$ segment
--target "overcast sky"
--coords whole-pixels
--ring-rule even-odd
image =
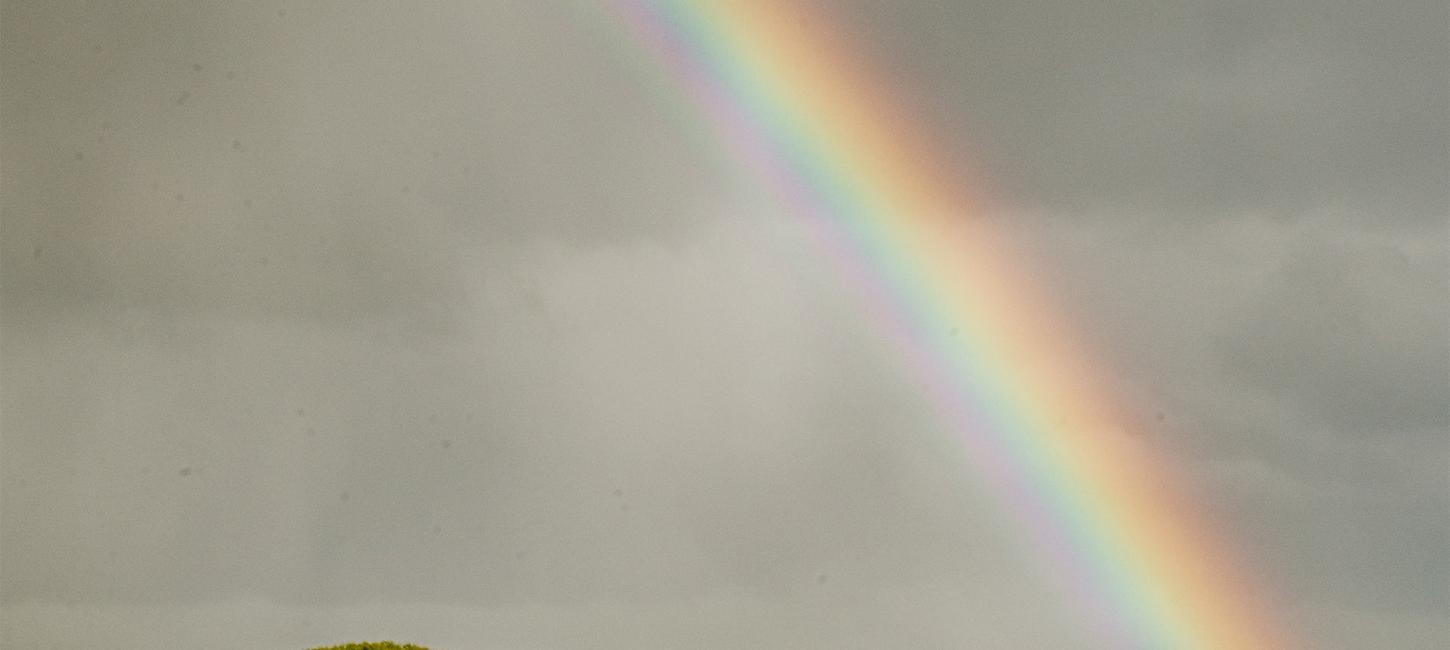
[[[964,462],[906,366],[798,222],[748,181],[626,28],[593,2],[99,3],[5,0],[0,22],[0,646],[22,648],[294,648],[383,636],[446,648],[1097,648]],[[1322,648],[1450,647],[1450,5],[1437,1],[892,2],[834,1],[822,23],[884,72],[982,201],[980,215],[1010,232],[1083,341],[1108,361],[1148,443],[1182,456],[1186,477],[1282,603],[1275,616]]]

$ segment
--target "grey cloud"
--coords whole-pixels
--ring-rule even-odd
[[[296,604],[354,602],[555,603],[572,606],[597,600],[687,598],[724,590],[757,598],[829,588],[856,592],[1020,580],[1006,568],[1022,562],[994,525],[994,506],[973,501],[973,486],[940,451],[949,443],[885,360],[885,346],[851,315],[850,299],[818,262],[802,264],[804,234],[753,218],[699,230],[682,249],[643,243],[590,247],[520,246],[503,256],[478,256],[459,271],[472,280],[458,334],[421,343],[374,330],[341,330],[305,321],[208,316],[174,319],[172,331],[120,339],[66,330],[29,335],[27,346],[6,348],[7,383],[4,547],[14,556],[49,560],[6,566],[7,597],[83,603],[209,601],[240,592]]]
[[[1326,205],[1343,206],[1375,222],[1433,223],[1442,219],[1450,199],[1443,176],[1450,156],[1450,54],[1444,49],[1444,25],[1450,22],[1450,10],[1438,2],[1233,2],[1083,3],[990,1],[966,3],[820,3],[850,24],[850,39],[871,43],[882,61],[874,62],[908,89],[956,142],[981,176],[1014,200],[1055,210],[1148,208],[1202,220],[1215,211],[1257,208],[1297,215]]]
[[[1341,629],[1320,619],[1326,607],[1360,620],[1353,633],[1369,634],[1374,617],[1403,615],[1405,630],[1434,630],[1450,603],[1450,565],[1435,550],[1450,540],[1450,487],[1443,470],[1450,461],[1450,415],[1445,410],[1450,293],[1445,290],[1447,239],[1394,227],[1367,227],[1345,217],[1290,218],[1241,213],[1187,226],[1116,214],[1004,217],[1032,247],[1031,258],[1057,279],[1052,288],[1103,358],[1123,373],[1116,381],[1146,434],[1192,453],[1201,487],[1234,524],[1233,531],[1271,581],[1314,607],[1299,612],[1303,630]],[[1372,647],[1369,635],[1351,641],[1309,633],[1315,642],[1332,647]]]
[[[461,294],[453,271],[460,248],[485,248],[536,236],[570,241],[667,235],[694,218],[698,197],[709,193],[707,149],[653,99],[598,9],[562,4],[411,8],[400,18],[385,7],[321,5],[280,15],[260,7],[213,6],[189,11],[173,5],[129,3],[96,15],[74,4],[11,5],[6,34],[6,155],[6,196],[5,282],[9,299],[26,306],[76,305],[285,314],[342,321],[413,314],[444,321]]]
[[[1436,258],[1414,260],[1392,246],[1358,237],[1346,241],[1304,242],[1264,279],[1265,286],[1243,322],[1227,335],[1225,354],[1234,370],[1260,389],[1286,398],[1321,425],[1349,435],[1374,435],[1387,432],[1442,431],[1450,427],[1450,267],[1443,252]]]

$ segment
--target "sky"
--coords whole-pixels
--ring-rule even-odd
[[[750,180],[626,26],[595,2],[98,3],[4,1],[0,18],[0,646],[294,648],[384,636],[444,648],[1097,648],[970,468],[898,353],[799,221]],[[1183,479],[1272,592],[1276,618],[1318,648],[1436,648],[1450,646],[1450,9],[1444,2],[842,2],[810,9],[898,92],[980,202],[978,215],[1011,236],[1021,260],[1110,373],[1146,444],[1181,460]]]

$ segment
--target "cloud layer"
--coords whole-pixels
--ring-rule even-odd
[[[976,480],[892,348],[801,227],[757,193],[623,29],[593,3],[265,6],[10,2],[5,5],[0,185],[0,646],[128,647],[221,637],[233,647],[288,647],[386,635],[447,647],[1087,647],[1082,628]],[[1097,6],[1024,1],[976,3],[830,3],[812,28],[837,30],[884,71],[984,198],[981,215],[1009,234],[1086,344],[1111,369],[1147,444],[1181,454],[1200,495],[1283,599],[1282,617],[1321,647],[1440,647],[1450,642],[1450,423],[1449,70],[1443,46],[1444,4],[1202,3]]]

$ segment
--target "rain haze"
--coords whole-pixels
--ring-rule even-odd
[[[801,222],[732,159],[708,120],[606,2],[96,2],[4,0],[0,19],[0,647],[290,649],[385,637],[446,649],[1098,648],[972,465],[870,308]],[[883,77],[979,200],[977,218],[1010,235],[1020,259],[1107,373],[1142,444],[1179,459],[1184,482],[1270,593],[1274,618],[1316,648],[1450,648],[1450,5],[1440,1],[892,2],[852,0],[799,9]]]

